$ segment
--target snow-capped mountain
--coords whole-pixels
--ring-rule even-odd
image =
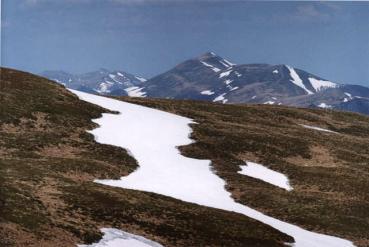
[[[369,112],[365,107],[369,102],[369,88],[355,85],[345,85],[327,80],[315,75],[288,65],[250,64],[245,64],[237,65],[211,52],[202,55],[196,58],[188,60],[176,66],[172,69],[149,80],[142,84],[147,96],[152,97],[183,99],[191,99],[202,100],[225,103],[245,103],[286,105],[304,107],[317,107],[348,110],[363,113]],[[351,102],[359,100],[364,102],[357,106]]]
[[[317,108],[336,109],[356,112],[365,114],[369,114],[369,88],[362,86],[336,83],[289,65],[249,64],[235,64],[219,56],[212,52],[208,52],[198,57],[182,62],[170,70],[147,80],[141,77],[118,71],[109,71],[105,69],[80,75],[74,75],[59,71],[46,71],[42,75],[65,85],[70,88],[91,93],[98,93],[108,95],[123,95],[137,97],[146,97],[202,100],[223,103],[240,103],[263,104],[282,105]]]
[[[143,78],[121,71],[110,71],[106,69],[100,69],[100,70],[83,74],[76,75],[72,74],[62,71],[44,71],[41,75],[64,85],[69,88],[78,90],[86,92],[98,93],[108,95],[118,95],[139,96],[143,96],[145,95],[138,86],[147,80]]]

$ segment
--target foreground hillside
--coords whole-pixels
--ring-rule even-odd
[[[0,154],[0,246],[74,246],[78,243],[91,243],[97,241],[101,236],[99,229],[103,227],[112,227],[143,236],[167,246],[282,246],[282,243],[293,241],[290,237],[254,220],[229,212],[195,205],[155,194],[115,188],[93,183],[94,178],[117,178],[127,175],[137,168],[136,161],[123,150],[112,146],[97,144],[85,130],[95,128],[90,120],[100,116],[105,110],[82,101],[58,84],[30,74],[8,69],[1,69]]]
[[[2,68],[0,96],[2,100],[0,131],[0,182],[0,223],[0,246],[74,246],[78,243],[96,242],[101,236],[99,229],[103,227],[112,227],[143,236],[167,246],[283,246],[282,242],[293,242],[292,238],[261,223],[241,215],[188,203],[156,194],[116,188],[93,183],[93,179],[117,179],[133,172],[137,167],[137,162],[122,149],[96,143],[85,130],[94,128],[91,119],[100,117],[106,110],[82,101],[62,87],[45,79],[29,74]],[[122,100],[161,109],[194,119],[198,124],[192,124],[194,144],[180,147],[183,154],[189,157],[212,160],[214,171],[228,183],[227,188],[236,200],[274,217],[301,226],[306,229],[352,240],[358,246],[368,246],[369,176],[369,123],[368,118],[359,115],[336,112],[267,106],[224,105],[189,101],[157,100],[122,98]],[[257,162],[288,176],[293,190],[288,191],[256,179],[238,173],[246,161]],[[318,131],[316,127],[327,129],[335,132]],[[309,129],[298,124],[310,125]]]
[[[227,182],[227,188],[236,200],[272,216],[303,227],[307,229],[353,240],[357,246],[369,246],[369,240],[369,128],[369,118],[360,115],[335,111],[300,109],[260,105],[228,105],[189,101],[180,101],[152,99],[121,98],[126,101],[160,109],[192,118],[197,124],[192,124],[193,132],[192,137],[196,142],[190,145],[181,147],[181,151],[187,156],[202,159],[210,159],[217,174]],[[259,180],[239,174],[240,166],[244,165],[244,161],[256,162],[287,175],[293,188],[293,191],[287,191]]]

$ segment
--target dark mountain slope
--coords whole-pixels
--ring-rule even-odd
[[[353,240],[357,246],[369,246],[369,217],[369,117],[356,114],[329,110],[288,108],[283,106],[255,105],[232,105],[178,100],[121,98],[126,101],[160,109],[193,118],[196,123],[192,125],[193,131],[192,137],[196,142],[191,145],[181,147],[181,151],[188,156],[201,159],[210,159],[217,174],[227,182],[227,188],[236,200],[277,218],[302,226],[307,229]],[[239,174],[240,165],[244,165],[244,161],[256,162],[287,175],[294,189],[289,192],[259,180]],[[305,128],[301,124],[328,129],[338,133],[331,133]]]
[[[90,120],[100,116],[105,110],[81,101],[62,86],[38,76],[9,69],[1,69],[0,97],[1,101],[0,107],[0,246],[75,246],[79,243],[89,243],[97,241],[101,236],[100,227],[112,227],[147,237],[168,247],[173,246],[282,246],[282,242],[291,242],[291,238],[267,226],[237,214],[199,206],[159,195],[109,187],[91,182],[98,178],[116,178],[127,175],[138,167],[135,160],[123,150],[112,146],[97,144],[86,130],[96,127]]]

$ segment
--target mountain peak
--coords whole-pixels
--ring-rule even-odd
[[[198,57],[198,59],[203,60],[201,59],[206,59],[215,57],[219,57],[218,55],[213,52],[207,52],[203,54]]]

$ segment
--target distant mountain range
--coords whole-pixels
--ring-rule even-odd
[[[107,95],[112,95],[119,96],[117,95],[139,96],[137,97],[144,96],[146,94],[137,92],[140,88],[138,86],[146,81],[143,77],[137,76],[121,71],[110,71],[106,69],[100,69],[100,70],[83,74],[73,74],[62,71],[44,71],[41,75],[45,77],[60,83],[69,88],[91,93],[97,93]]]
[[[123,95],[143,97],[203,100],[224,103],[241,103],[264,104],[283,105],[303,107],[335,109],[369,114],[369,88],[362,86],[336,83],[288,65],[248,64],[237,65],[219,56],[212,52],[208,52],[198,57],[180,63],[172,69],[148,80],[124,72],[101,70],[77,76],[59,71],[49,71],[42,73],[43,76],[64,84],[68,87],[87,92],[95,92],[110,95]]]

